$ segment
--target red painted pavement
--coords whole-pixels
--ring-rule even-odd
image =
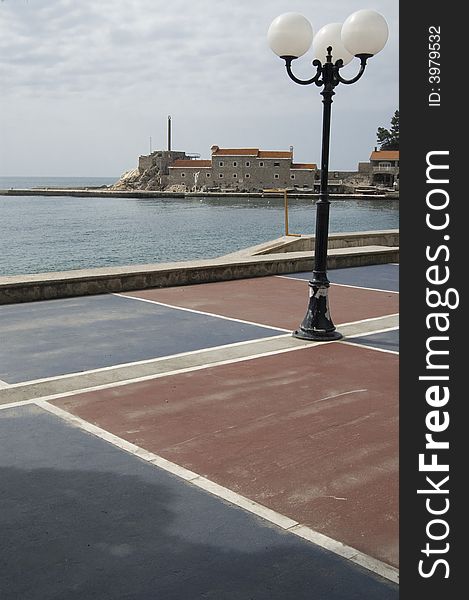
[[[69,397],[54,401],[57,405],[123,438],[207,477],[258,502],[381,560],[397,566],[398,558],[398,359],[395,355],[335,342],[271,356]],[[190,287],[191,306],[213,310],[222,297],[230,298],[230,310],[245,302],[248,289],[242,285],[212,284],[213,301],[201,305],[194,290],[205,286]],[[306,290],[304,283],[270,278],[258,280],[257,293],[266,292],[270,285],[281,289],[276,323],[291,326],[292,315],[281,315],[286,310],[285,295],[294,288],[300,297]],[[145,292],[167,302],[184,299],[185,289]],[[340,315],[344,288],[336,288],[334,292],[334,305]],[[385,312],[394,311],[394,300],[381,293]],[[338,319],[352,320],[361,306]],[[258,312],[243,317],[259,321]]]
[[[124,295],[147,299],[181,307],[203,311],[286,329],[293,330],[299,326],[305,315],[308,303],[308,295],[309,291],[307,282],[288,278],[272,277],[240,280],[130,292]],[[398,313],[398,295],[394,293],[331,285],[330,291],[330,304],[333,321],[338,324]]]

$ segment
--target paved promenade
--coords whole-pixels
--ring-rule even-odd
[[[326,343],[304,342],[290,336],[303,318],[307,305],[309,273],[266,277],[0,306],[0,523],[0,597],[4,600],[92,599],[237,600],[385,600],[398,598],[398,270],[397,264],[329,270],[331,313],[344,340]]]

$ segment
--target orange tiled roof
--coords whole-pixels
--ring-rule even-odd
[[[255,156],[259,158],[286,158],[292,159],[293,153],[289,151],[271,151],[261,150],[257,148],[220,148],[217,146],[212,146],[212,155],[221,156]]]
[[[260,153],[258,148],[252,148],[230,149],[226,149],[222,148],[214,147],[215,148],[211,154],[219,156],[221,155],[228,156],[240,156],[244,155],[249,156],[256,156]]]
[[[260,150],[259,153],[259,158],[287,158],[291,159],[292,157],[292,152],[288,151],[264,151]]]
[[[177,168],[202,168],[211,167],[211,160],[196,160],[176,159],[170,166],[170,168],[176,167]]]
[[[373,151],[371,154],[370,159],[371,161],[378,160],[399,160],[399,151],[397,150],[381,150],[379,151]]]
[[[317,165],[313,163],[292,163],[291,168],[294,169],[308,169],[315,170],[317,169]]]

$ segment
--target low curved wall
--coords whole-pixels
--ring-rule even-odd
[[[292,273],[312,270],[314,261],[312,250],[313,237],[304,238],[284,238],[219,258],[184,262],[113,267],[14,276],[0,277],[0,304],[16,303],[78,296],[120,292],[158,287],[168,287]],[[342,238],[343,246],[329,249],[328,269],[399,262],[399,246],[365,244],[366,241],[398,241],[395,233],[385,232],[374,232],[374,237],[357,237],[355,246],[347,246],[350,234],[335,236],[337,241]],[[306,251],[301,245],[306,245]]]

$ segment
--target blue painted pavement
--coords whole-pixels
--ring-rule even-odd
[[[389,351],[398,352],[399,350],[399,329],[396,329],[388,331],[359,337],[352,337],[345,339],[347,341],[366,346]]]
[[[279,335],[282,331],[166,307],[155,304],[113,295],[102,295],[0,306],[0,379],[10,384],[79,372],[155,358],[222,345]]]
[[[341,284],[387,291],[399,291],[399,265],[393,264],[378,265],[328,270],[328,279],[333,283]],[[311,280],[311,272],[305,273],[298,273],[285,276],[296,278]]]
[[[109,600],[189,599],[236,600],[312,600],[398,600],[398,587],[337,556],[263,521],[259,518],[215,497],[100,439],[89,434],[34,406],[0,410],[0,529],[0,586],[2,600],[90,599]]]

